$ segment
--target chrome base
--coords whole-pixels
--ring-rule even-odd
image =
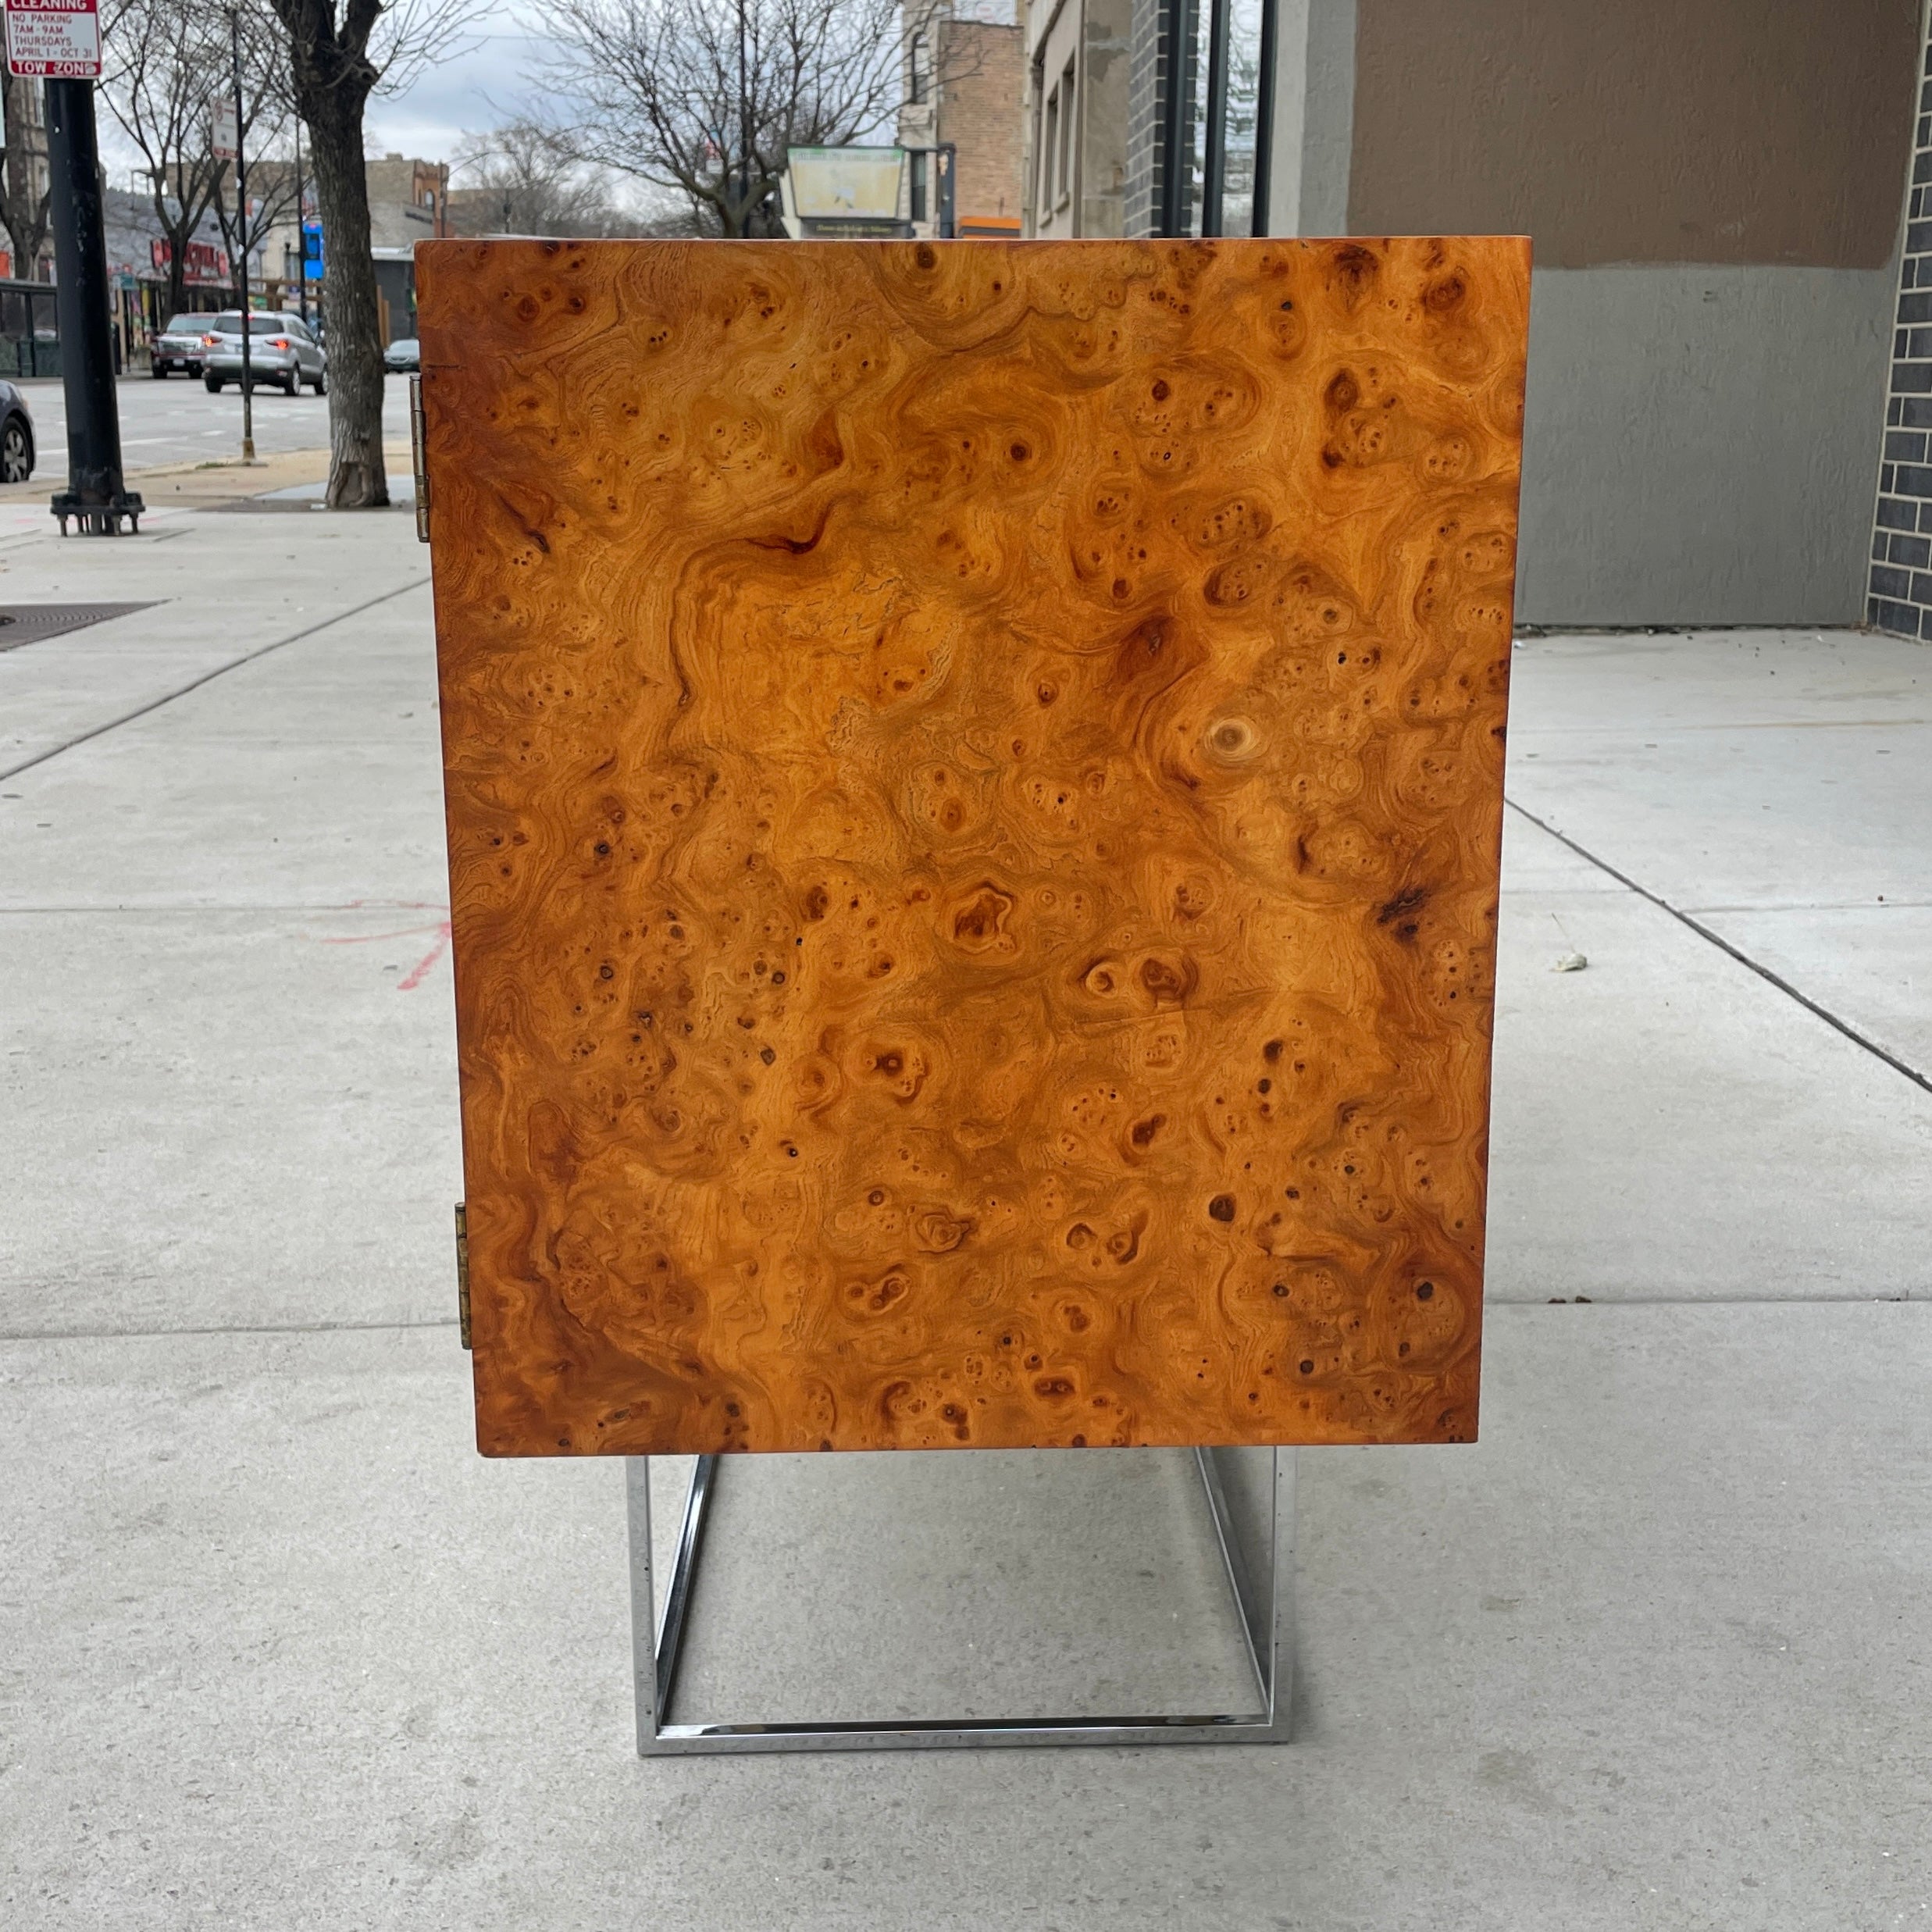
[[[718,1478],[718,1456],[700,1456],[693,1473],[661,1620],[654,1591],[648,1457],[627,1460],[627,1483],[638,1750],[642,1756],[690,1752],[900,1748],[1004,1745],[1142,1745],[1224,1742],[1286,1743],[1292,1732],[1295,1490],[1295,1450],[1274,1449],[1269,1479],[1272,1544],[1262,1564],[1251,1563],[1230,1508],[1217,1456],[1237,1453],[1198,1448],[1194,1452],[1256,1679],[1260,1709],[1245,1713],[1001,1719],[945,1719],[774,1723],[667,1723],[709,1503]]]

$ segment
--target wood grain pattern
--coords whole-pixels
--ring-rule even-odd
[[[419,251],[480,1446],[490,1454],[1467,1439],[1475,1431],[1493,948],[1528,261],[1517,239],[970,244],[434,243]]]

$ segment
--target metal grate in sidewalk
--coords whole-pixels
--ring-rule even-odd
[[[106,620],[152,608],[155,601],[0,605],[0,652],[70,633]]]

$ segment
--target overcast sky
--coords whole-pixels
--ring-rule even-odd
[[[532,17],[530,7],[497,4],[483,11],[465,48],[435,64],[418,76],[406,91],[397,95],[380,94],[369,101],[365,116],[368,151],[375,155],[394,151],[432,160],[449,160],[463,131],[487,130],[514,115],[540,80],[534,71],[540,44],[527,32]]]
[[[487,130],[513,116],[542,83],[536,66],[540,45],[529,32],[533,9],[492,0],[458,50],[425,70],[400,94],[377,94],[366,105],[365,150],[376,157],[392,151],[430,160],[451,160],[463,132]],[[98,114],[100,145],[116,186],[123,186],[140,158],[103,105]]]

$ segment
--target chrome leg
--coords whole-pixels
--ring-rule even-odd
[[[633,1617],[633,1658],[639,1754],[1039,1745],[1286,1742],[1292,1734],[1295,1492],[1295,1450],[1276,1448],[1261,1487],[1270,1546],[1265,1553],[1249,1551],[1217,1458],[1244,1453],[1201,1449],[1194,1452],[1262,1702],[1259,1712],[982,1720],[952,1719],[775,1723],[672,1723],[668,1718],[708,1506],[718,1478],[718,1456],[697,1459],[661,1623],[657,1613],[653,1573],[648,1458],[629,1458],[626,1473]]]
[[[647,1750],[671,1703],[679,1653],[718,1456],[697,1457],[687,1498],[661,1627],[655,1615],[648,1458],[627,1458],[627,1508],[630,1548],[633,1655],[640,1750]]]
[[[1291,1447],[1274,1449],[1265,1484],[1267,1513],[1271,1528],[1260,1567],[1251,1560],[1249,1538],[1242,1535],[1231,1509],[1218,1458],[1253,1454],[1253,1451],[1197,1448],[1195,1455],[1233,1595],[1241,1615],[1243,1631],[1258,1690],[1277,1741],[1287,1741],[1292,1727],[1296,1454]]]
[[[649,1458],[626,1458],[626,1501],[632,1606],[632,1645],[636,1737],[640,1755],[650,1752],[657,1734],[659,1702],[649,1482]]]

